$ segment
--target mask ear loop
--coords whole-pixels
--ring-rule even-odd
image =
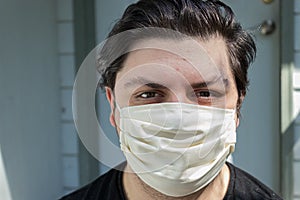
[[[116,116],[115,111],[116,113],[116,109],[119,113],[119,116],[121,116],[121,108],[118,103],[117,104],[115,97],[114,99],[114,108],[113,113],[114,111],[114,116]],[[121,122],[117,122],[116,117],[115,118],[115,124],[117,129],[120,129],[121,128],[119,124]]]
[[[126,151],[127,148],[122,144],[121,139],[123,132],[120,125],[120,121],[117,122],[116,118],[115,120],[115,124],[116,128],[115,126],[119,139],[119,142],[120,148],[122,152]],[[114,98],[114,116],[115,114],[115,110],[117,109],[119,111],[119,115],[121,115],[121,108]],[[118,130],[120,131],[117,131]]]
[[[120,114],[121,112],[121,108],[117,102],[115,101],[114,100],[114,104],[115,108],[119,111]]]

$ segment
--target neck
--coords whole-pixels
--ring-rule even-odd
[[[216,199],[223,199],[227,191],[228,185],[229,185],[230,173],[227,165],[224,165],[220,172],[214,180],[207,186],[199,191],[189,195],[181,197],[173,197],[167,196],[157,191],[142,181],[136,174],[132,172],[131,168],[127,165],[124,172],[123,177],[123,183],[125,192],[128,200],[137,200],[141,199],[148,200],[158,200],[156,199],[163,200],[193,200]]]

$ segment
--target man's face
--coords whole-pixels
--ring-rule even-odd
[[[236,109],[238,94],[233,75],[230,69],[227,52],[224,40],[218,37],[214,37],[205,42],[200,40],[171,40],[154,39],[141,42],[135,46],[136,50],[129,53],[125,61],[121,70],[117,73],[114,91],[108,88],[105,90],[112,109],[110,120],[114,127],[118,119],[118,110],[114,108],[116,104],[120,107],[132,106],[157,103],[173,102],[177,102],[224,108]]]

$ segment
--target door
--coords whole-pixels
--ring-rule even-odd
[[[257,46],[257,55],[256,60],[249,70],[249,75],[250,83],[249,90],[242,107],[240,125],[237,132],[237,143],[236,150],[233,156],[234,163],[249,172],[275,190],[279,192],[280,174],[280,150],[279,146],[280,128],[280,51],[279,46],[280,42],[279,35],[279,1],[255,0],[250,1],[244,0],[224,0],[224,2],[231,6],[243,26],[252,30],[254,34]],[[260,24],[266,22],[266,20],[273,21],[276,27],[273,33],[271,29],[270,34],[261,34],[265,30],[258,30]]]

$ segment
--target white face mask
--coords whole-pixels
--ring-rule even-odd
[[[121,148],[124,153],[128,163],[134,172],[147,184],[158,191],[166,195],[177,197],[188,195],[197,191],[209,184],[219,173],[225,162],[227,157],[234,149],[236,138],[235,110],[215,108],[211,107],[180,103],[160,103],[158,104],[150,104],[138,106],[132,106],[119,109],[120,113],[120,140]]]

